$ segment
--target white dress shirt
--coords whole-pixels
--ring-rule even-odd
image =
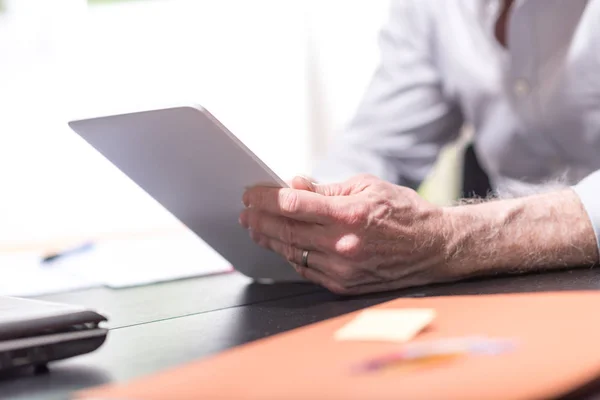
[[[494,30],[502,5],[501,0],[393,0],[389,19],[380,36],[381,62],[354,118],[347,130],[332,143],[327,155],[313,173],[319,181],[340,181],[359,173],[369,173],[399,184],[415,187],[427,176],[442,147],[456,138],[464,122],[472,125],[475,131],[474,146],[480,162],[494,187],[520,183],[534,184],[561,177],[574,186],[592,221],[598,238],[600,234],[600,171],[600,142],[600,0],[516,0],[511,10],[506,31],[507,48],[496,40]]]

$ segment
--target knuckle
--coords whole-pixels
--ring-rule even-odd
[[[310,244],[314,247],[322,250],[326,252],[330,252],[335,251],[335,241],[331,239],[331,235],[323,234],[318,235],[314,235],[310,237]]]
[[[248,224],[251,228],[253,230],[257,232],[262,232],[263,224],[263,222],[258,213],[250,211],[248,213]]]
[[[360,254],[362,249],[362,244],[360,238],[357,236],[352,234],[350,235],[346,235],[342,237],[337,241],[335,246],[335,250],[342,258],[351,259],[357,258]]]
[[[350,294],[350,289],[342,284],[335,282],[331,282],[326,285],[326,288],[333,293],[339,295],[346,295]]]
[[[280,193],[280,206],[283,212],[292,215],[297,213],[299,204],[298,195],[294,191],[288,190],[282,190]]]
[[[258,188],[255,188],[249,192],[249,203],[252,208],[262,208],[267,201],[266,193]]]
[[[381,179],[371,174],[361,174],[357,176],[356,177],[353,183],[355,187],[361,188],[365,188],[371,186],[380,184],[382,181]]]
[[[391,198],[384,196],[374,199],[374,204],[372,212],[372,218],[375,220],[383,220],[388,218],[393,212],[394,206],[393,201]]]
[[[355,208],[354,212],[356,217],[359,221],[363,221],[367,219],[369,215],[370,206],[366,203],[366,201],[355,206]]]
[[[255,201],[255,194],[253,188],[249,188],[242,196],[242,201],[246,207],[248,207],[252,206]]]
[[[269,242],[267,238],[261,235],[257,237],[257,244],[262,247],[267,249],[271,249],[270,243]]]
[[[346,283],[350,283],[354,280],[355,276],[355,273],[353,269],[348,267],[342,267],[338,270],[337,274],[341,282]]]
[[[264,236],[254,230],[251,230],[250,232],[250,236],[253,241],[257,244],[263,247],[265,247],[266,243]]]
[[[368,221],[369,213],[369,206],[366,202],[362,202],[353,205],[347,208],[344,214],[344,222],[349,225],[364,225]]]
[[[395,188],[397,191],[397,193],[404,195],[414,192],[411,188],[404,186],[396,186]]]
[[[287,261],[292,263],[296,263],[295,250],[295,249],[290,246],[285,246],[283,249],[283,255]]]
[[[397,187],[396,190],[395,197],[400,200],[405,204],[410,204],[414,202],[419,196],[416,191],[410,188],[404,187]]]
[[[356,179],[359,181],[373,181],[378,179],[373,175],[368,173],[362,173],[358,175],[357,174]]]
[[[307,269],[301,267],[296,264],[293,264],[294,268],[299,275],[303,278],[307,280],[310,280],[309,275],[308,277]]]

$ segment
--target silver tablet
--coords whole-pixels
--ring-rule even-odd
[[[302,280],[282,257],[256,245],[250,238],[247,231],[239,225],[238,218],[243,206],[241,201],[244,189],[257,184],[284,187],[285,183],[213,116],[205,109],[193,105],[74,121],[69,123],[70,127],[191,230],[232,264],[235,269],[252,278],[263,281],[279,281]]]

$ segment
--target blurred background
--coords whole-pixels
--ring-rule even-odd
[[[71,240],[99,235],[179,227],[172,217],[68,129],[68,120],[192,102],[204,105],[282,177],[287,178],[300,173],[310,173],[312,163],[322,154],[330,138],[342,129],[352,115],[378,61],[377,33],[387,17],[388,1],[295,0],[65,0],[0,0],[0,252],[58,240]],[[436,203],[444,203],[456,196],[455,154],[449,149],[422,193]]]

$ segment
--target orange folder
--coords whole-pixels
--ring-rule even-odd
[[[79,393],[78,398],[151,400],[156,399],[377,399],[475,399],[544,399],[557,397],[594,380],[600,373],[600,292],[563,292],[558,293],[418,298],[400,298],[374,308],[435,308],[437,317],[414,341],[451,337],[479,335],[515,340],[516,347],[511,351],[496,355],[468,355],[435,365],[412,368],[394,367],[372,373],[358,374],[351,368],[357,364],[397,349],[399,344],[334,341],[334,332],[352,319],[355,313],[325,321],[241,346],[212,357],[125,384],[103,387]]]

